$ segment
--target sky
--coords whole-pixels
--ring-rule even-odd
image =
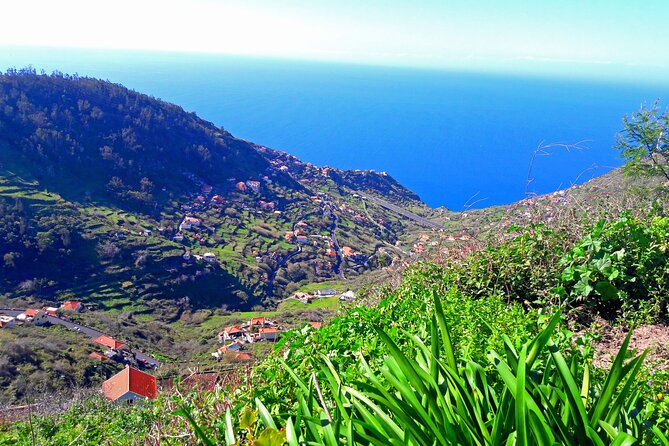
[[[23,0],[3,3],[3,23],[0,29],[0,46],[38,46],[218,53],[337,61],[400,66],[512,71],[594,72],[607,71],[658,79],[669,78],[669,52],[665,49],[669,38],[669,1],[589,0],[459,0],[181,0]]]

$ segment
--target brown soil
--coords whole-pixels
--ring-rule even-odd
[[[646,361],[648,365],[656,369],[665,370],[669,369],[669,325],[645,325],[634,329],[630,342],[629,349],[641,354],[644,350],[648,349],[648,355]],[[622,327],[614,327],[604,321],[596,321],[602,326],[598,330],[601,334],[601,339],[595,343],[595,356],[594,361],[596,365],[605,368],[609,366],[617,354],[629,331]]]

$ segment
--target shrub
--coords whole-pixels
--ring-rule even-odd
[[[584,303],[592,310],[608,316],[620,316],[629,321],[638,320],[648,322],[667,316],[667,294],[669,290],[669,218],[657,217],[647,220],[636,218],[627,213],[612,223],[599,222],[594,229],[561,259],[560,263],[564,269],[561,276],[561,286],[558,291],[573,303]]]

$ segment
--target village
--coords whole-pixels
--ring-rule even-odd
[[[92,361],[113,362],[122,365],[123,369],[102,383],[101,391],[109,399],[119,404],[156,398],[162,388],[168,388],[174,385],[173,380],[162,380],[148,372],[159,367],[160,363],[154,358],[144,353],[133,349],[125,342],[74,321],[72,316],[86,310],[85,305],[77,301],[65,301],[58,307],[29,308],[24,310],[14,309],[0,309],[0,329],[11,329],[16,326],[26,325],[44,328],[59,325],[89,337],[92,345],[97,349],[89,354]],[[323,321],[311,321],[296,325],[287,325],[267,317],[254,317],[243,323],[226,327],[217,334],[217,342],[222,345],[210,354],[217,361],[224,361],[228,364],[250,362],[255,360],[255,355],[248,350],[253,344],[277,342],[286,330],[304,327],[317,330],[323,326]],[[356,294],[350,290],[342,292],[332,289],[319,289],[312,293],[299,292],[288,298],[308,304],[319,298],[332,298],[337,297],[340,302],[356,300]],[[181,377],[184,385],[211,385],[217,381],[219,377],[217,373],[208,372],[202,373],[194,372]]]

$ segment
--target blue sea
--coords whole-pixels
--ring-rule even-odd
[[[387,172],[416,193],[428,204],[458,210],[475,201],[477,207],[508,203],[524,198],[532,154],[540,144],[583,142],[580,149],[551,148],[533,161],[529,191],[540,195],[607,172],[623,163],[612,146],[625,114],[637,111],[642,103],[669,97],[669,85],[602,82],[486,74],[224,56],[144,52],[0,48],[0,69],[29,66],[107,79],[176,104],[230,131],[233,135],[294,154],[305,161],[347,169],[373,169]]]

